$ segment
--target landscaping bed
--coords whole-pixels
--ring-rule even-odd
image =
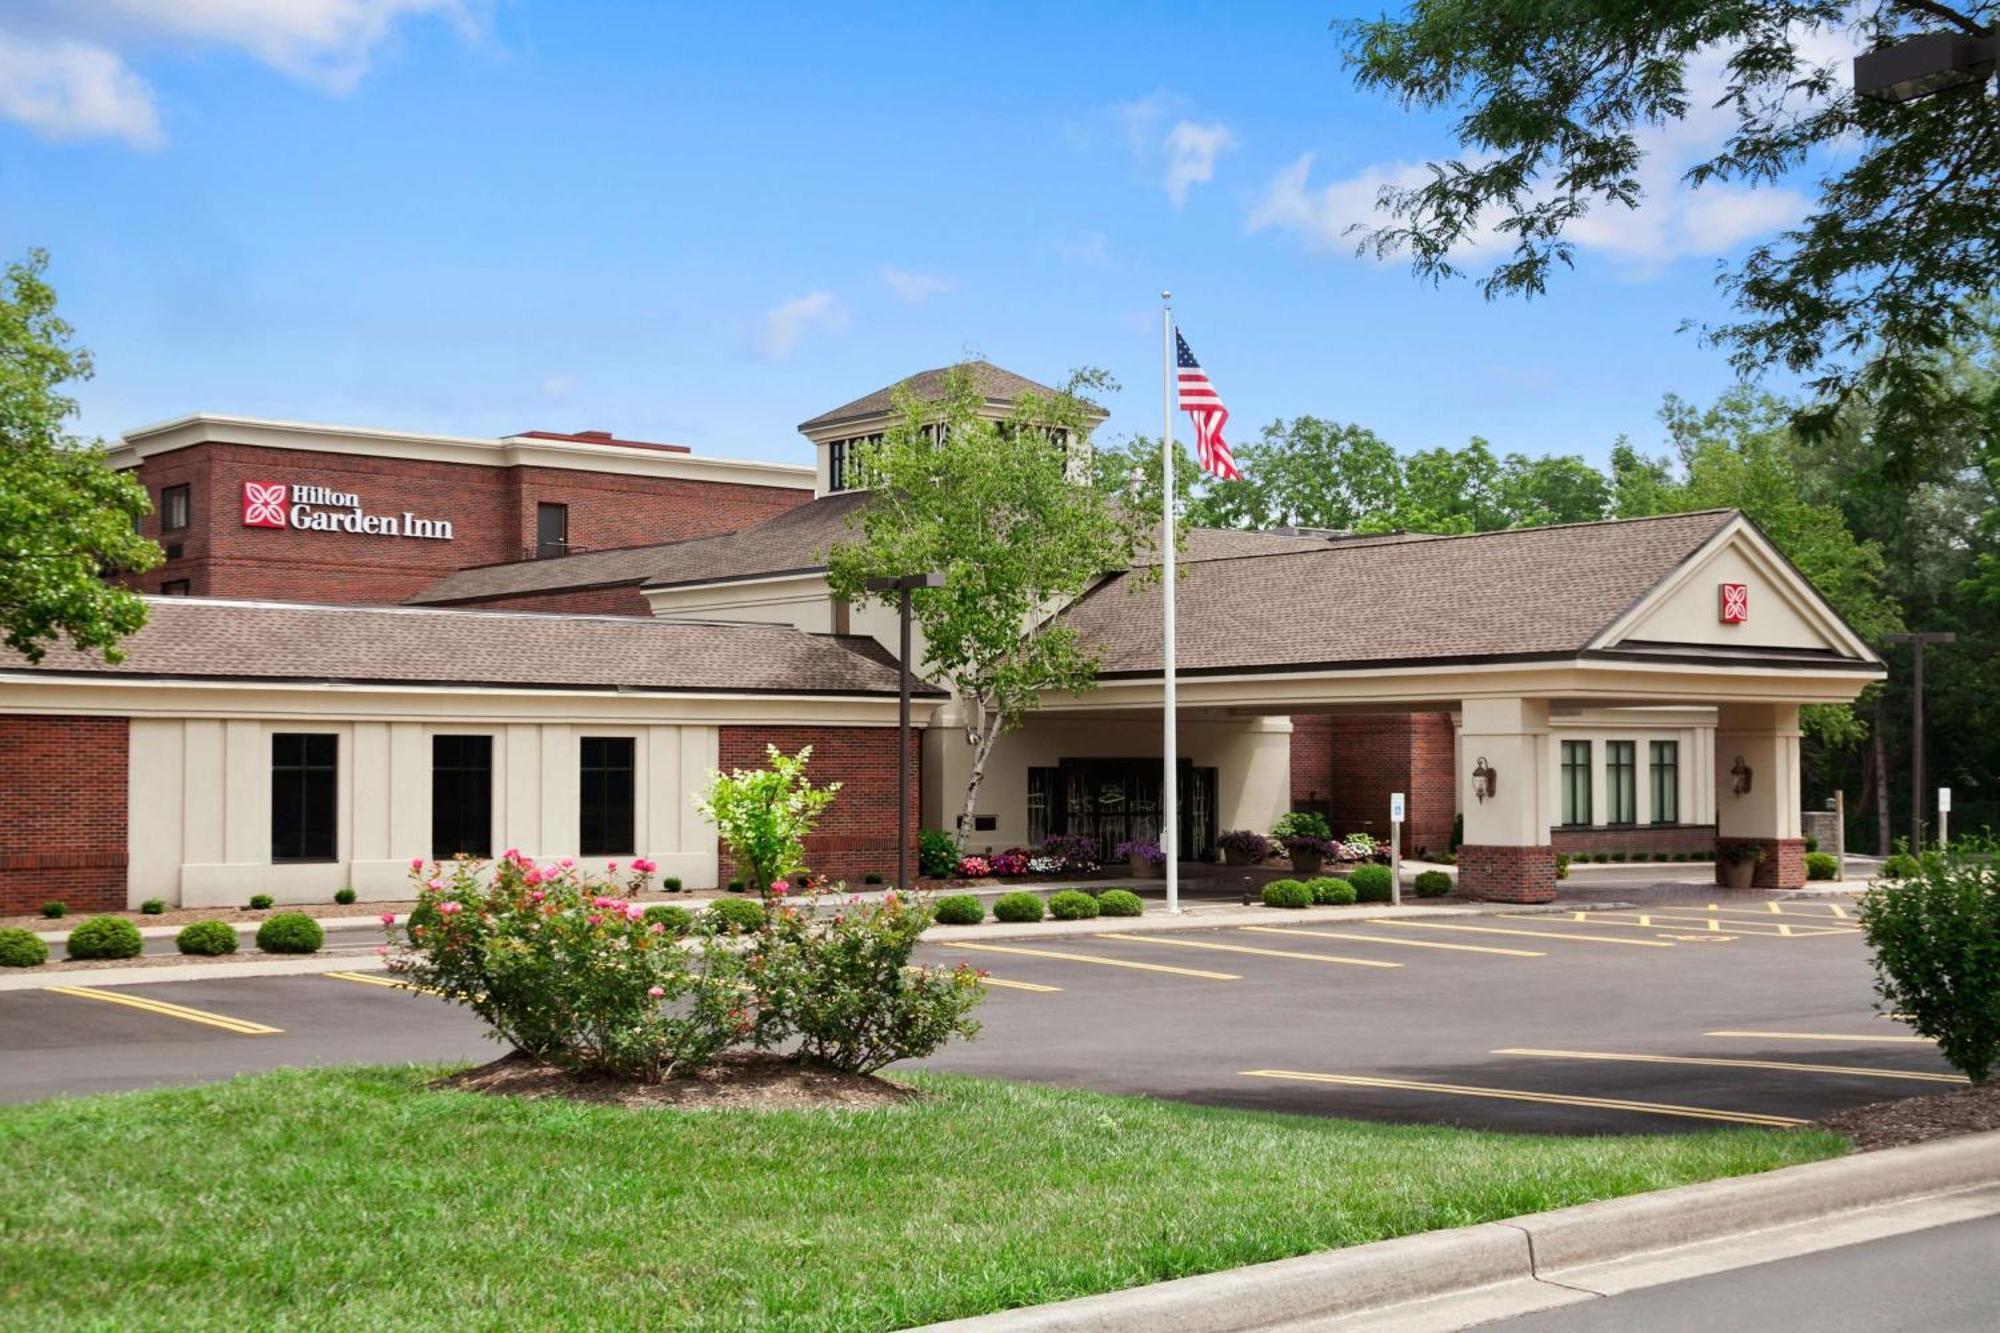
[[[718,1114],[431,1090],[439,1068],[289,1069],[208,1085],[0,1107],[0,1163],[11,1201],[0,1213],[0,1284],[11,1322],[32,1329],[455,1328],[477,1319],[513,1327],[885,1329],[953,1318],[1834,1156],[1846,1146],[1830,1133],[1740,1130],[1641,1137],[1534,1137],[1248,1112],[936,1075],[896,1074],[924,1095],[889,1107]]]
[[[1844,1110],[1817,1123],[1819,1127],[1842,1135],[1863,1151],[1908,1145],[1962,1134],[2000,1130],[2000,1082],[1990,1082],[1958,1090],[1873,1103]]]
[[[693,1074],[651,1083],[571,1073],[517,1051],[488,1064],[445,1076],[432,1084],[432,1088],[534,1098],[549,1097],[630,1108],[673,1107],[684,1109],[755,1110],[828,1108],[865,1109],[901,1104],[919,1095],[914,1089],[882,1078],[809,1065],[767,1052],[732,1052]]]

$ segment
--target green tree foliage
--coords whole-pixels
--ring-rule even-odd
[[[805,868],[805,841],[819,817],[841,788],[839,782],[816,788],[805,776],[812,749],[807,745],[797,755],[785,755],[774,746],[767,746],[767,767],[757,770],[711,771],[705,790],[695,798],[696,808],[716,826],[718,835],[731,854],[737,873],[768,899],[774,884]]]
[[[915,592],[912,607],[925,641],[924,674],[949,684],[965,712],[965,735],[973,753],[959,833],[966,831],[994,742],[1035,707],[1041,690],[1086,691],[1095,684],[1095,663],[1065,627],[1047,623],[1050,612],[1079,596],[1107,571],[1130,566],[1137,552],[1144,515],[1113,504],[1096,487],[1071,484],[1068,448],[1089,430],[1091,405],[1080,394],[1103,378],[1083,373],[1053,396],[1025,395],[1005,421],[990,419],[966,372],[950,373],[936,399],[922,399],[899,389],[894,423],[868,457],[875,498],[858,516],[858,535],[829,552],[829,581],[835,595],[859,604],[871,600],[868,579],[931,571],[945,574],[944,587]]]
[[[91,376],[89,353],[71,345],[72,327],[56,315],[56,293],[46,280],[47,252],[35,250],[0,274],[0,635],[8,647],[36,662],[63,637],[78,650],[101,650],[109,661],[120,660],[117,643],[145,623],[145,604],[136,594],[107,582],[105,576],[153,569],[162,557],[157,545],[135,533],[136,521],[150,509],[144,489],[105,465],[101,449],[66,434],[64,424],[77,407],[60,389]]]
[[[1811,216],[1721,275],[1741,318],[1711,331],[1744,373],[1775,367],[1810,376],[1816,403],[1801,419],[1817,434],[1856,396],[1894,428],[1879,437],[1902,473],[1919,466],[1928,439],[1917,428],[1937,398],[1938,357],[1974,330],[1967,300],[1990,292],[2000,251],[2000,122],[1985,86],[1962,87],[1911,104],[1887,105],[1854,96],[1846,61],[1817,63],[1811,53],[1852,30],[1877,47],[1921,32],[1979,36],[1996,31],[1992,0],[1711,0],[1640,6],[1606,0],[1413,0],[1402,14],[1339,24],[1358,82],[1418,109],[1452,111],[1462,156],[1432,164],[1427,181],[1385,194],[1394,219],[1363,243],[1378,253],[1408,252],[1417,273],[1434,281],[1459,274],[1462,244],[1496,230],[1514,247],[1483,281],[1486,295],[1542,293],[1553,265],[1573,263],[1573,225],[1588,216],[1634,208],[1641,198],[1642,131],[1718,110],[1732,122],[1723,144],[1684,176],[1692,186],[1757,187],[1788,176],[1837,144]]]

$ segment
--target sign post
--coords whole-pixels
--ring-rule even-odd
[[[1845,880],[1845,797],[1844,788],[1836,791],[1834,799],[1834,807],[1836,819],[1834,834],[1835,840],[1836,873],[1834,878],[1837,882]]]
[[[1391,794],[1390,816],[1391,828],[1390,836],[1392,883],[1392,905],[1400,905],[1402,900],[1400,869],[1400,829],[1405,817],[1405,793],[1397,792]]]
[[[1948,816],[1951,810],[1952,789],[1948,787],[1939,787],[1937,791],[1938,833],[1938,844],[1941,849],[1946,845],[1948,831]]]

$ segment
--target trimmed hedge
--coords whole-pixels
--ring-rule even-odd
[[[38,966],[46,962],[50,956],[48,946],[32,931],[18,928],[0,929],[0,967],[24,968]]]
[[[1144,904],[1136,893],[1125,889],[1108,889],[1097,897],[1097,905],[1101,915],[1109,917],[1137,917],[1143,915]]]
[[[1393,875],[1388,867],[1375,864],[1365,864],[1355,868],[1348,877],[1359,902],[1388,902],[1392,900]]]
[[[1318,905],[1342,906],[1351,905],[1356,901],[1356,893],[1351,883],[1343,878],[1332,876],[1322,876],[1306,882],[1312,893],[1314,903]]]
[[[765,910],[760,902],[747,898],[725,898],[712,901],[707,910],[707,919],[721,933],[736,934],[761,930],[766,920]]]
[[[1427,870],[1415,875],[1412,886],[1420,899],[1447,896],[1453,889],[1453,881],[1447,873],[1437,870]]]
[[[647,923],[659,923],[663,928],[663,932],[676,937],[687,935],[694,925],[694,916],[687,908],[669,904],[651,904],[644,909],[643,918]]]
[[[76,927],[69,935],[66,946],[69,957],[75,959],[122,959],[139,956],[144,945],[137,927],[122,917],[105,915],[92,918]]]
[[[269,953],[306,954],[317,952],[324,945],[324,932],[321,926],[309,916],[295,912],[280,912],[264,921],[256,932],[255,940],[259,950]]]
[[[992,915],[997,921],[1009,923],[1028,923],[1042,921],[1045,910],[1042,898],[1032,893],[1022,892],[1004,894],[992,904]]]
[[[236,952],[240,946],[239,934],[229,923],[218,920],[205,920],[191,923],[180,930],[176,936],[176,946],[180,954],[198,956],[218,956]]]
[[[1056,893],[1049,898],[1047,905],[1051,917],[1060,920],[1083,920],[1097,918],[1100,910],[1097,900],[1089,894],[1076,890],[1065,890]]]
[[[946,925],[977,925],[984,921],[987,909],[976,895],[964,894],[941,897],[936,902],[934,910],[934,922]]]
[[[1303,882],[1290,878],[1274,880],[1266,884],[1261,891],[1261,900],[1265,906],[1290,910],[1307,908],[1314,903],[1314,892]]]
[[[1835,879],[1839,870],[1839,863],[1832,854],[1815,851],[1811,851],[1805,854],[1805,863],[1808,880],[1829,881]]]
[[[357,900],[357,893],[352,887],[343,887],[335,892],[334,897],[335,903],[341,905],[353,905]]]

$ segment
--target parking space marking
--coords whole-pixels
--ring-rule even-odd
[[[1571,941],[1659,948],[1674,948],[1672,942],[1585,934],[1562,931],[1532,930],[1504,927],[1483,927],[1399,918],[1387,919],[1367,919],[1364,924],[1375,926],[1406,927],[1498,935],[1535,937]],[[1511,918],[1516,919],[1540,919],[1536,918]]]
[[[1695,929],[1739,935],[1753,935],[1772,938],[1859,934],[1855,928],[1828,924],[1798,925],[1772,920],[1766,914],[1735,917],[1694,913],[1690,911],[1597,911],[1581,910],[1568,913],[1568,920],[1581,924],[1626,925],[1673,930]],[[1503,919],[1515,921],[1545,920],[1545,917],[1505,914]]]
[[[1701,1057],[1520,1048],[1505,1048],[1492,1051],[1495,1055],[1589,1061],[1647,1063],[1752,1069],[1965,1084],[1970,1080],[1962,1075],[1931,1072],[1720,1057]]]
[[[1059,951],[1027,948],[994,944],[958,943],[955,948],[1124,968],[1219,981],[1238,981],[1242,979],[1239,975]]]
[[[1520,1089],[1509,1089],[1350,1075],[1336,1075],[1280,1070],[1244,1070],[1243,1077],[1279,1079],[1346,1086],[1570,1106],[1589,1109],[1620,1110],[1649,1114],[1771,1127],[1788,1128],[1809,1123],[1797,1118],[1661,1103],[1549,1093]]]
[[[1799,1040],[1878,1044],[1911,1044],[1931,1046],[1936,1043],[1925,1037],[1875,1034],[1838,1034],[1793,1032],[1769,1030],[1713,1030],[1703,1033],[1707,1037]]]
[[[1403,964],[1391,961],[1372,960],[1320,954],[1269,949],[1209,941],[1201,941],[1178,938],[1105,932],[1097,938],[1139,943],[1163,945],[1228,952],[1276,958],[1376,968],[1401,968]]]
[[[46,988],[51,993],[114,1004],[244,1035],[268,1035],[282,1033],[282,1029],[258,1023],[144,997],[122,994],[115,991],[81,986],[56,986]]]
[[[386,977],[356,972],[336,971],[319,974],[327,978],[387,988],[403,990],[414,993],[436,994],[428,988],[417,986],[411,983]]]
[[[1409,947],[1528,958],[1548,956],[1542,951],[1496,946],[1473,945],[1438,941],[1401,939],[1393,937],[1295,927],[1239,926],[1239,930],[1290,936],[1306,936]]]

